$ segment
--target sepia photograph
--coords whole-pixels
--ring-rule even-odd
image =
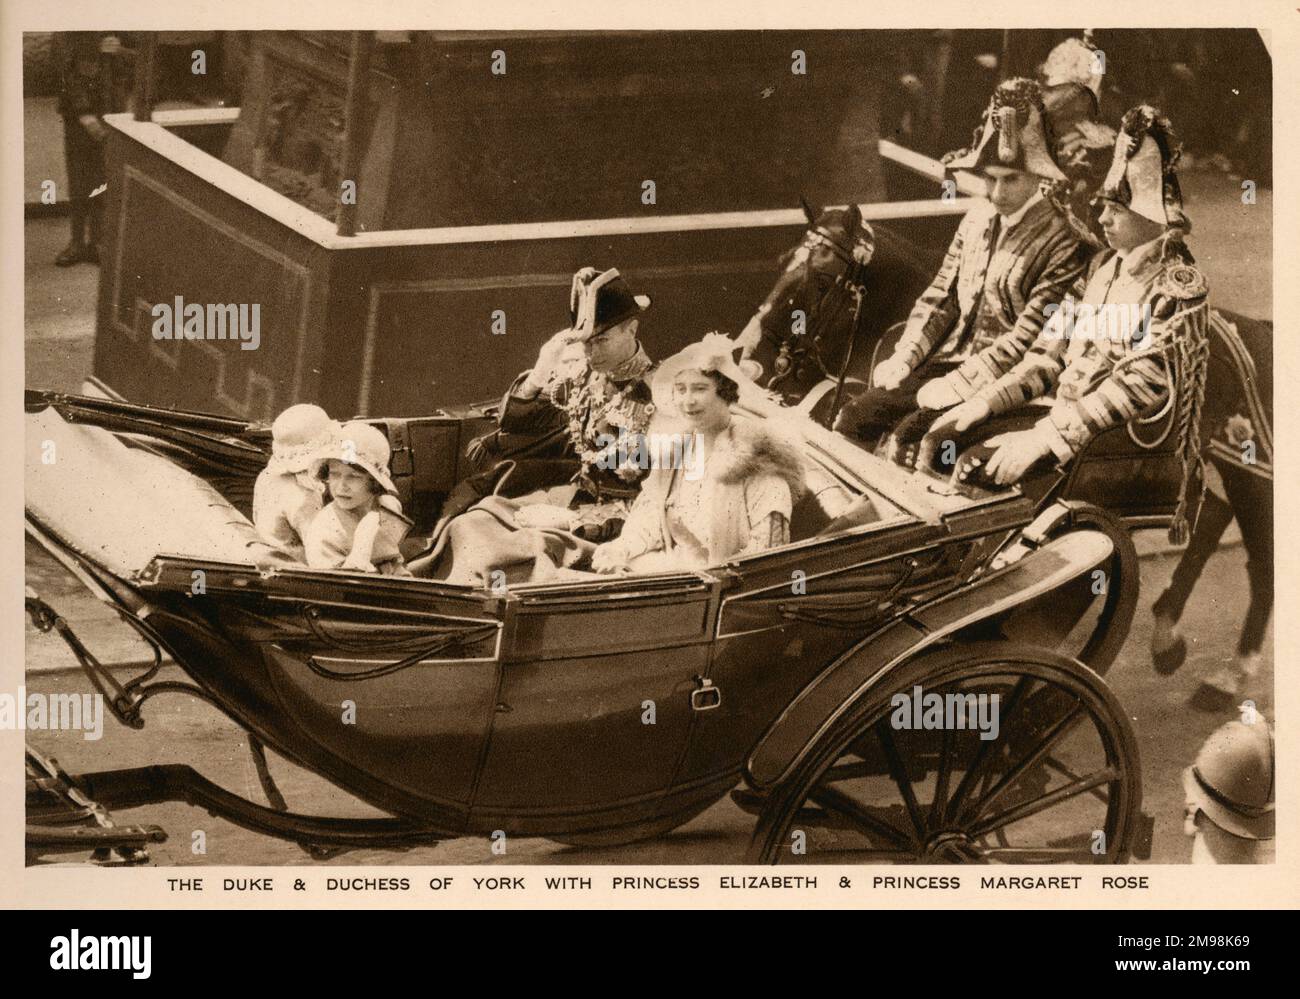
[[[312,29],[140,30],[105,11],[93,30],[22,31],[24,645],[0,694],[0,728],[23,733],[26,867],[160,869],[171,880],[221,868],[226,892],[251,899],[279,867],[314,868],[331,904],[426,891],[427,865],[508,891],[535,865],[565,868],[547,887],[668,890],[699,885],[698,865],[736,867],[704,887],[828,889],[843,873],[879,887],[949,887],[864,866],[983,865],[963,886],[1070,891],[1094,865],[1118,888],[1161,866],[1275,864],[1273,421],[1274,37],[1257,27],[1108,27],[1078,9],[1052,13],[1078,27],[765,27],[546,30]]]

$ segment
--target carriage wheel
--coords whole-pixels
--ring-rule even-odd
[[[1139,823],[1141,784],[1137,745],[1125,714],[1101,678],[1077,660],[1020,643],[1001,641],[950,646],[922,654],[896,670],[834,723],[768,798],[747,853],[749,863],[1113,863],[1126,861]],[[943,704],[962,705],[935,727],[902,706],[918,695],[926,706],[935,693]],[[973,717],[969,705],[984,705]]]

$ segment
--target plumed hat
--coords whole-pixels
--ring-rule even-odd
[[[740,344],[720,332],[711,332],[661,363],[654,375],[651,387],[656,407],[666,413],[674,412],[673,399],[673,385],[678,373],[688,370],[716,372],[736,383],[743,396],[759,392],[753,381],[762,372],[756,362],[749,361],[735,362],[733,354],[740,349]]]
[[[1077,83],[1090,91],[1096,101],[1100,99],[1104,64],[1099,58],[1097,47],[1087,40],[1069,36],[1051,50],[1041,69],[1044,88],[1053,88],[1061,85]]]
[[[989,167],[999,166],[1025,171],[1049,181],[1064,181],[1065,176],[1055,159],[1053,149],[1044,122],[1044,105],[1041,89],[1035,81],[1025,78],[1014,78],[998,84],[971,147],[946,155],[943,160],[949,171],[981,172]]]
[[[1113,159],[1097,198],[1116,202],[1154,223],[1190,229],[1190,223],[1183,209],[1183,202],[1175,168],[1181,154],[1181,145],[1168,120],[1158,109],[1148,105],[1140,105],[1125,112],[1116,138]]]
[[[573,279],[570,300],[570,321],[575,334],[573,342],[583,342],[600,333],[645,311],[652,303],[648,296],[634,294],[617,269],[609,269],[600,274],[593,266],[578,270]]]

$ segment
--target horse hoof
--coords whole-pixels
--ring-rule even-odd
[[[1152,650],[1152,658],[1155,671],[1160,675],[1165,676],[1173,674],[1184,664],[1187,654],[1187,643],[1185,637],[1179,634],[1171,645],[1159,651]]]

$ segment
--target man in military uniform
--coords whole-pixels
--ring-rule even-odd
[[[920,407],[933,413],[962,402],[1019,360],[1041,331],[1046,308],[1059,302],[1081,278],[1093,250],[1079,224],[1042,187],[1066,181],[1044,129],[1044,107],[1039,84],[1026,78],[1003,82],[994,93],[973,147],[947,157],[949,171],[964,170],[984,176],[990,202],[971,209],[962,221],[935,278],[917,302],[891,355],[875,367],[872,387],[844,407],[835,428],[874,448],[893,427]]]
[[[924,440],[919,462],[930,466],[945,440],[953,440],[961,452],[952,478],[959,483],[1006,485],[1020,480],[1030,469],[1068,462],[1098,433],[1168,401],[1181,407],[1175,419],[1184,466],[1183,490],[1173,534],[1184,537],[1189,486],[1200,492],[1200,443],[1196,429],[1203,386],[1208,313],[1206,284],[1182,238],[1190,225],[1184,213],[1175,170],[1179,149],[1167,119],[1157,109],[1143,105],[1126,112],[1117,136],[1113,161],[1099,198],[1104,204],[1101,221],[1110,248],[1094,261],[1080,302],[1068,299],[1054,313],[1038,339],[1020,362],[935,422]],[[1056,387],[1049,411],[1026,404]]]
[[[637,337],[640,315],[651,305],[648,296],[634,294],[616,268],[599,273],[588,266],[574,276],[570,301],[570,325],[544,343],[533,367],[516,378],[502,400],[497,432],[471,446],[471,457],[488,469],[459,485],[444,505],[444,522],[490,493],[513,497],[545,491],[547,502],[580,510],[579,532],[597,541],[616,528],[649,468],[643,440],[654,410],[648,378],[654,366]],[[578,343],[586,354],[587,367],[575,370],[566,357]],[[547,456],[527,456],[536,447],[518,447],[521,441],[541,445]],[[521,457],[509,458],[505,455],[517,449]]]

